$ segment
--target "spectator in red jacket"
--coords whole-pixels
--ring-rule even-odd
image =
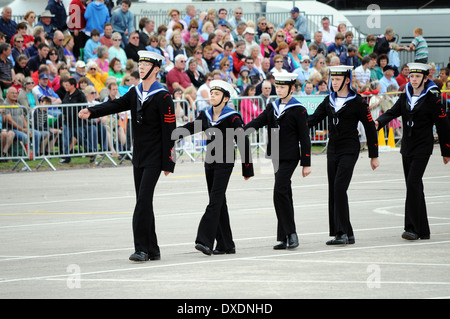
[[[400,87],[405,86],[409,81],[409,68],[407,64],[404,64],[401,68],[400,74],[396,77],[396,80],[399,86]]]
[[[86,9],[86,0],[72,0],[69,6],[69,18],[67,22],[67,26],[74,38],[74,46],[73,51],[77,60],[80,55],[80,48],[84,48],[85,44],[89,38],[89,36],[85,34],[84,30],[86,26],[86,20],[84,16]]]
[[[246,46],[244,41],[242,40],[241,40],[237,42],[236,43],[235,51],[230,55],[233,57],[233,74],[238,78],[239,74],[241,67],[245,65],[245,60],[244,62],[245,57],[244,53]]]

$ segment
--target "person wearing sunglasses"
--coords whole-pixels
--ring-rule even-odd
[[[240,22],[248,23],[247,22],[245,18],[243,18],[243,9],[240,7],[239,7],[234,10],[233,17],[228,20],[228,22],[234,30]]]
[[[139,56],[138,68],[141,81],[139,85],[133,87],[124,95],[119,98],[96,105],[92,107],[83,109],[78,113],[81,119],[97,118],[107,115],[131,111],[131,122],[133,141],[133,153],[132,160],[135,185],[136,201],[133,218],[134,253],[130,255],[129,260],[138,262],[161,259],[160,250],[157,239],[153,206],[153,199],[155,188],[162,170],[166,176],[174,171],[175,163],[173,156],[173,150],[174,142],[171,137],[172,132],[176,126],[176,120],[173,100],[168,90],[156,80],[164,57],[156,53],[143,50],[138,52]]]
[[[86,71],[86,76],[93,84],[98,93],[100,93],[106,86],[106,81],[109,75],[108,72],[103,72],[95,61],[89,61],[86,66],[87,70]]]
[[[13,41],[12,39],[13,45],[11,51],[12,57],[14,61],[16,61],[18,56],[22,54],[24,54],[24,47],[23,49],[24,37],[19,34],[15,36],[14,35]]]
[[[138,51],[145,50],[145,44],[144,44],[140,42],[139,33],[138,31],[134,31],[129,34],[129,41],[127,45],[125,46],[124,50],[128,59],[132,59],[133,61],[138,62],[139,60],[139,55]]]
[[[175,58],[174,68],[173,68],[167,73],[166,80],[167,88],[172,95],[174,89],[181,88],[183,92],[188,87],[192,85],[192,83],[188,75],[185,70],[187,60],[186,56],[182,54],[178,54]]]

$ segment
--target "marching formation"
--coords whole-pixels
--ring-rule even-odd
[[[262,113],[245,125],[240,114],[227,104],[236,93],[232,85],[222,80],[212,81],[210,87],[211,107],[200,112],[195,120],[177,128],[175,122],[173,101],[169,93],[156,79],[164,57],[156,53],[143,50],[138,52],[139,56],[138,66],[141,83],[130,90],[122,97],[81,110],[78,115],[82,119],[94,118],[125,111],[131,111],[133,123],[133,165],[136,195],[136,204],[133,217],[133,228],[135,251],[128,259],[135,261],[160,260],[160,252],[157,240],[153,207],[153,194],[162,170],[166,176],[174,172],[175,162],[173,147],[177,139],[203,131],[207,139],[207,155],[204,166],[209,200],[199,225],[194,248],[207,255],[236,253],[230,223],[226,199],[226,192],[235,161],[234,145],[236,141],[242,162],[242,175],[246,181],[254,175],[248,135],[256,129],[266,126],[269,134],[267,153],[273,163],[275,180],[273,192],[273,201],[277,219],[277,243],[272,249],[293,249],[299,246],[295,223],[291,181],[298,164],[302,167],[302,176],[306,177],[311,174],[311,148],[309,129],[327,117],[330,129],[327,163],[329,198],[329,234],[332,238],[326,245],[343,245],[356,243],[351,223],[347,192],[360,150],[357,127],[359,122],[363,124],[367,137],[368,154],[372,171],[380,165],[378,157],[377,131],[394,118],[401,116],[405,125],[401,150],[406,185],[405,220],[403,238],[409,240],[430,239],[422,177],[433,149],[433,125],[437,128],[444,165],[450,161],[450,122],[440,101],[436,85],[427,78],[429,65],[420,63],[410,63],[410,82],[394,106],[376,120],[372,118],[368,105],[352,88],[352,67],[338,66],[330,68],[329,94],[312,115],[308,115],[304,106],[292,96],[297,74],[283,73],[275,75],[276,100],[268,105]]]

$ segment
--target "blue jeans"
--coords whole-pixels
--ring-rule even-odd
[[[63,149],[64,155],[68,155],[70,150],[69,151],[70,141],[71,137],[76,137],[79,145],[83,146],[84,152],[97,152],[98,144],[97,130],[95,126],[91,125],[73,127],[68,127],[67,125],[63,125],[63,131],[62,135],[63,145]]]
[[[39,151],[39,147],[41,142],[41,134],[39,131],[33,130],[33,140],[34,150],[34,154],[37,155]],[[14,129],[11,130],[15,133],[15,139],[17,139],[17,141],[25,143],[24,144],[24,145],[28,143],[28,138],[27,134],[21,131]]]

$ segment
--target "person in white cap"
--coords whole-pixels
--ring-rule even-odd
[[[251,27],[247,27],[244,32],[243,35],[246,48],[245,47],[244,55],[248,57],[248,56],[252,56],[251,55],[252,46],[257,45],[258,45],[256,41],[254,40],[255,38],[255,33],[256,35],[255,29]]]
[[[435,126],[438,134],[441,153],[445,165],[450,161],[450,121],[445,112],[445,108],[441,101],[439,89],[435,83],[427,78],[429,73],[430,65],[419,63],[408,63],[410,82],[405,85],[405,92],[401,94],[397,102],[387,111],[376,120],[375,124],[379,130],[393,119],[402,116],[403,129],[401,149],[402,161],[406,185],[405,218],[404,232],[401,237],[408,240],[430,239],[430,233],[422,178],[433,150],[434,142],[433,127]]]
[[[96,118],[111,114],[124,112],[131,110],[133,141],[133,156],[132,160],[136,195],[137,199],[133,217],[133,228],[135,251],[129,259],[135,261],[160,260],[160,252],[156,237],[153,207],[153,196],[155,187],[162,170],[166,176],[174,171],[175,163],[173,159],[173,148],[174,142],[171,138],[171,134],[175,127],[175,110],[173,101],[169,93],[156,79],[159,70],[164,57],[153,52],[141,50],[139,54],[138,72],[142,82],[137,86],[131,87],[126,94],[119,98],[84,109],[79,112],[79,117],[83,119]]]
[[[367,138],[368,154],[372,171],[379,167],[378,152],[378,138],[374,123],[368,105],[354,90],[351,86],[352,80],[352,66],[330,66],[329,92],[331,92],[317,108],[313,114],[308,117],[308,126],[313,127],[328,117],[329,136],[327,152],[327,164],[329,203],[329,235],[335,237],[325,243],[329,245],[355,244],[355,238],[351,224],[347,192],[353,173],[354,168],[359,156],[361,147],[357,130],[359,121],[363,124]]]
[[[44,10],[39,17],[39,20],[36,26],[42,26],[44,29],[47,39],[48,40],[49,40],[53,39],[53,35],[54,33],[57,29],[52,23],[52,18],[55,16],[48,10]]]
[[[174,132],[174,137],[187,136],[204,131],[207,138],[207,153],[205,161],[205,173],[209,197],[209,202],[199,225],[195,244],[195,248],[207,255],[216,254],[234,254],[236,250],[233,240],[225,194],[234,165],[234,141],[236,140],[241,157],[242,165],[242,174],[246,181],[254,175],[249,141],[243,130],[244,123],[240,115],[233,109],[227,105],[231,97],[238,95],[232,85],[222,80],[212,80],[210,84],[210,102],[212,107],[200,113],[195,120],[180,127]],[[213,251],[213,246],[216,239],[217,244]]]
[[[289,73],[274,74],[277,99],[273,102],[268,104],[266,108],[260,115],[245,126],[246,130],[250,128],[257,129],[268,126],[268,142],[266,154],[272,159],[275,173],[275,181],[273,199],[278,222],[277,229],[277,239],[279,243],[272,248],[277,249],[292,249],[298,247],[299,243],[295,225],[291,183],[292,176],[299,163],[303,166],[302,173],[303,178],[311,173],[311,144],[307,119],[307,112],[304,106],[292,96],[295,89],[297,74]]]

